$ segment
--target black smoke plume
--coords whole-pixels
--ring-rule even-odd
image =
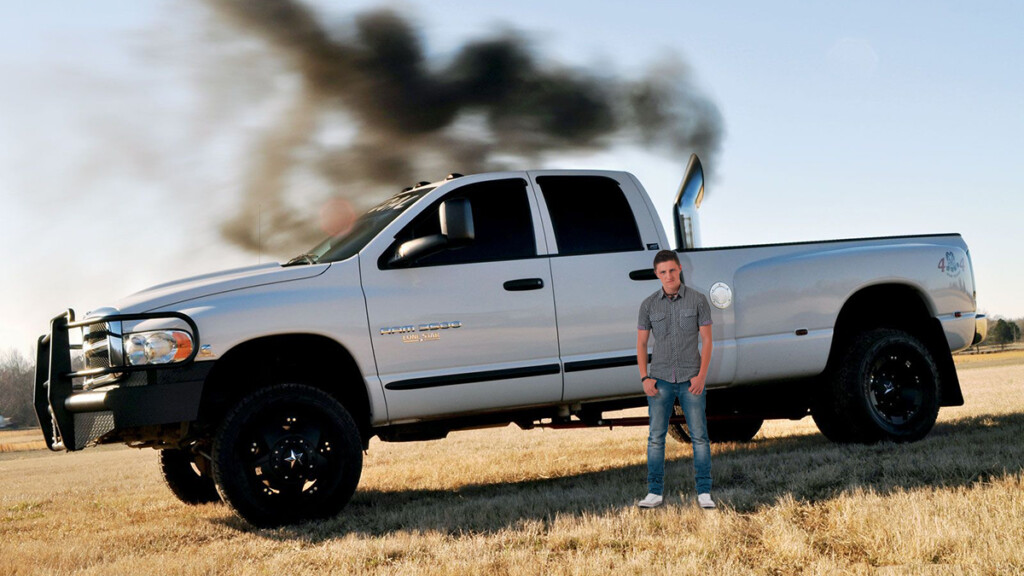
[[[295,0],[208,0],[216,12],[246,35],[260,39],[301,82],[290,108],[260,143],[247,179],[242,210],[223,226],[224,236],[243,247],[280,252],[308,247],[323,233],[308,224],[309,211],[288,204],[289,178],[296,170],[310,170],[334,185],[358,207],[419,180],[436,180],[448,173],[531,168],[538,159],[557,152],[594,150],[625,142],[651,146],[680,157],[680,167],[692,151],[711,161],[719,146],[722,130],[718,108],[695,88],[688,70],[681,65],[652,68],[644,79],[624,80],[540,60],[521,35],[509,32],[467,43],[447,58],[429,58],[411,21],[391,10],[379,10],[358,14],[351,22],[329,28],[313,9]],[[330,116],[343,118],[352,135],[343,144],[322,144],[313,137],[319,126]],[[254,224],[262,219],[262,236]]]

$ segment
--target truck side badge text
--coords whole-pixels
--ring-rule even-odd
[[[461,321],[448,321],[450,322],[427,323],[416,325],[409,325],[380,328],[380,332],[381,336],[397,334],[401,334],[403,343],[411,343],[440,340],[440,331],[443,330],[460,328],[462,326]]]

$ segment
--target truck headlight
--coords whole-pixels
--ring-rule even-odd
[[[160,330],[127,334],[123,336],[125,357],[129,365],[135,366],[157,364],[166,364],[180,362],[188,358],[192,354],[193,346],[192,336],[187,332],[179,330]]]

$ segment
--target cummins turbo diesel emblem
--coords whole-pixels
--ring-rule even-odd
[[[461,321],[449,321],[451,322],[427,323],[416,325],[410,325],[380,328],[380,335],[405,334],[409,334],[417,332],[439,331],[440,330],[460,328],[462,326]]]

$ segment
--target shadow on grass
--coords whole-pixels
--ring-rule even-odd
[[[913,444],[837,445],[816,434],[722,445],[713,452],[714,493],[723,507],[746,513],[774,504],[786,496],[810,503],[828,500],[844,492],[861,489],[883,494],[922,487],[945,488],[966,486],[1024,470],[1024,414],[1005,414],[970,418],[937,425],[927,438]],[[358,491],[348,507],[336,518],[273,530],[256,530],[236,518],[224,519],[225,524],[241,531],[255,531],[268,538],[319,541],[350,533],[379,536],[401,531],[432,532],[448,535],[496,532],[530,522],[548,523],[557,516],[603,515],[629,509],[645,493],[646,465],[634,465],[563,477],[510,483],[472,485],[452,490]],[[693,477],[690,457],[670,459],[666,467],[666,500],[668,506],[693,505]]]

